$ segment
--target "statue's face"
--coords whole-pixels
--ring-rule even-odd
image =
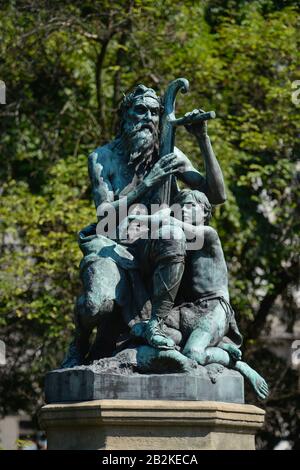
[[[147,128],[150,122],[154,128],[158,129],[159,121],[159,103],[154,99],[150,97],[142,97],[144,98],[139,98],[135,100],[132,106],[128,111],[127,117],[132,123],[134,125],[140,124],[143,127]]]
[[[124,120],[123,133],[124,140],[126,144],[129,156],[129,162],[131,163],[140,161],[152,155],[154,149],[158,149],[159,112],[160,108],[158,101],[150,97],[141,96],[134,100],[132,106],[128,109]]]
[[[183,221],[192,225],[203,225],[204,223],[204,208],[203,204],[198,203],[191,197],[185,201],[183,207],[182,206]]]

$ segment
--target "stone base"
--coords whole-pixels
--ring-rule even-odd
[[[205,401],[214,401],[244,404],[244,379],[238,372],[223,368],[221,372],[216,374],[214,383],[208,374],[209,369],[201,368],[196,373],[158,374],[132,374],[124,375],[98,371],[91,367],[76,367],[69,369],[54,370],[46,375],[45,388],[45,399],[48,404],[55,403],[118,399],[125,400],[155,400],[158,396],[160,400]]]
[[[46,431],[49,449],[62,450],[255,450],[254,436],[257,430],[263,426],[265,412],[259,408],[250,405],[205,401],[127,400],[95,400],[93,401],[67,404],[60,403],[47,405],[41,408],[39,416],[40,427]]]

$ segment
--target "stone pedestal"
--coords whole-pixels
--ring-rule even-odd
[[[40,425],[47,433],[48,449],[81,450],[222,450],[255,450],[254,437],[258,429],[262,427],[264,420],[264,411],[252,405],[206,401],[158,400],[134,400],[105,399],[83,402],[49,404],[41,408],[39,416]]]

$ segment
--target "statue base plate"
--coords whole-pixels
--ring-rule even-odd
[[[224,368],[220,370],[220,366],[216,365],[215,370],[212,364],[210,369],[202,367],[195,373],[149,374],[132,373],[128,374],[121,374],[98,371],[88,366],[83,366],[66,369],[55,370],[46,374],[45,389],[46,404],[57,403],[112,399],[125,400],[161,400],[206,401],[237,403],[244,404],[244,379],[238,372]]]
[[[257,430],[263,426],[264,420],[264,411],[252,405],[225,403],[206,401],[130,400],[95,400],[87,402],[63,404],[62,403],[46,405],[40,410],[39,417],[40,426],[47,432],[48,449],[53,450],[255,450],[255,445],[254,437]]]

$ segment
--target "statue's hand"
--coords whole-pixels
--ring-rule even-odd
[[[187,130],[189,132],[197,137],[203,137],[207,135],[208,126],[207,125],[207,121],[201,121],[195,123],[186,125],[185,127]],[[199,113],[199,112],[204,113],[205,111],[201,109],[194,109],[193,111],[185,114],[185,117],[187,117],[195,115]]]
[[[153,167],[149,173],[144,180],[144,182],[149,188],[161,182],[169,175],[180,171],[184,163],[182,159],[178,157],[175,153],[171,153],[166,155],[159,160]]]

